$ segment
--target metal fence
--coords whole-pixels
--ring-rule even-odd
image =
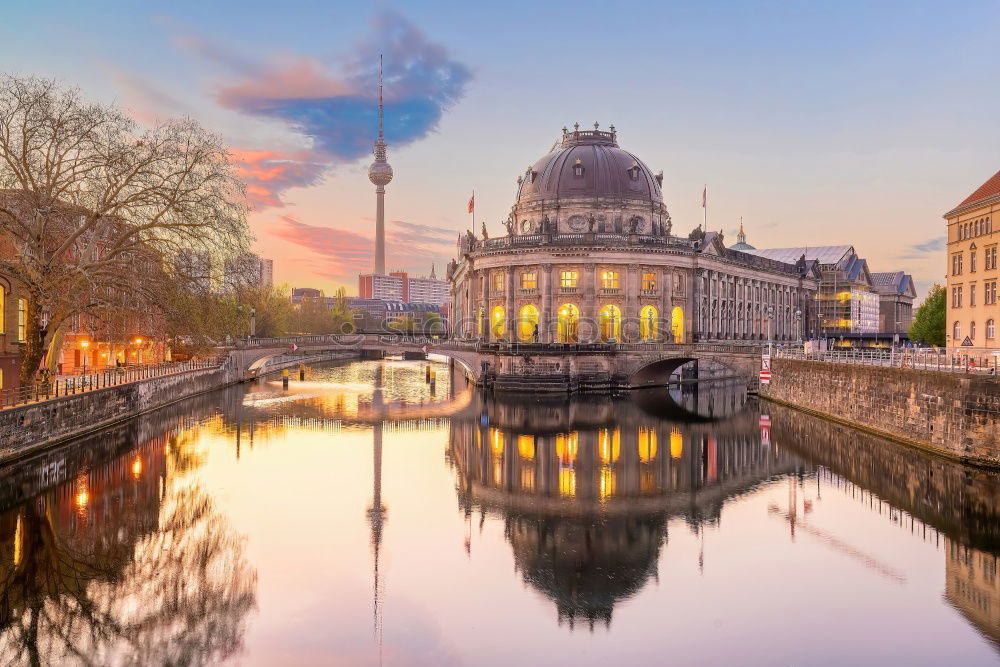
[[[218,368],[226,357],[216,357],[203,360],[193,360],[182,362],[166,362],[106,369],[73,377],[60,378],[47,382],[37,382],[31,386],[0,390],[0,409],[44,401],[64,396],[77,394],[152,378],[205,369]]]
[[[998,356],[993,354],[951,352],[947,351],[895,349],[855,350],[838,350],[822,352],[804,353],[801,348],[774,349],[773,356],[782,358],[804,359],[823,362],[902,368],[958,373],[996,375],[998,367]]]

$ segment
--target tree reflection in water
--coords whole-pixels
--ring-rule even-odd
[[[175,485],[160,498],[161,478],[152,468],[164,469],[163,446],[139,448],[146,456],[126,455],[28,502],[0,517],[0,651],[5,663],[48,664],[74,662],[89,664],[205,664],[233,656],[241,652],[247,616],[256,606],[257,573],[245,560],[243,540],[235,534],[203,489],[195,485]]]

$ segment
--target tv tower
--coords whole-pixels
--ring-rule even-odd
[[[378,136],[373,149],[375,160],[369,168],[368,175],[371,182],[376,185],[377,204],[376,209],[375,260],[374,274],[379,275],[385,275],[385,239],[384,204],[385,186],[393,179],[393,171],[386,159],[386,145],[383,134],[382,65],[382,58],[380,54],[380,60],[378,80],[379,102],[379,113]]]

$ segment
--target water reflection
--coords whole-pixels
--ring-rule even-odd
[[[1000,477],[940,460],[775,406],[762,406],[728,385],[646,390],[618,398],[516,399],[477,392],[443,364],[435,366],[438,383],[432,392],[422,363],[387,360],[316,367],[286,391],[270,380],[188,401],[0,471],[0,654],[7,663],[69,662],[183,664],[236,660],[257,663],[558,663],[653,662],[661,655],[647,639],[667,632],[673,655],[679,662],[823,662],[825,656],[856,663],[888,649],[909,662],[985,663],[1000,658],[1000,586],[995,575],[1000,544]],[[778,645],[760,640],[778,625],[790,628]],[[485,612],[496,632],[480,632]]]
[[[683,423],[650,414],[651,397],[646,396],[644,410],[635,401],[588,399],[521,402],[494,397],[484,403],[477,418],[454,419],[449,433],[449,456],[457,469],[460,505],[465,511],[480,510],[502,516],[518,570],[526,581],[554,600],[559,620],[610,623],[615,603],[636,594],[656,571],[661,548],[668,540],[667,523],[681,517],[694,530],[718,520],[724,503],[776,477],[800,469],[801,460],[777,447],[762,447],[754,428],[757,416],[746,410],[719,424]],[[743,401],[730,386],[731,397],[720,393],[720,404],[739,405]],[[670,406],[665,412],[676,415],[676,406],[661,392],[659,401]]]

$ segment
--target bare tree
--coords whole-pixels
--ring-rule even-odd
[[[0,272],[21,284],[28,296],[25,345],[22,356],[22,383],[30,381],[59,330],[75,315],[123,307],[126,302],[138,310],[159,308],[160,278],[180,275],[191,265],[179,259],[202,253],[220,259],[245,253],[250,242],[244,189],[222,140],[189,118],[168,121],[148,129],[140,128],[125,112],[113,106],[86,102],[78,89],[64,89],[51,80],[0,76]]]

